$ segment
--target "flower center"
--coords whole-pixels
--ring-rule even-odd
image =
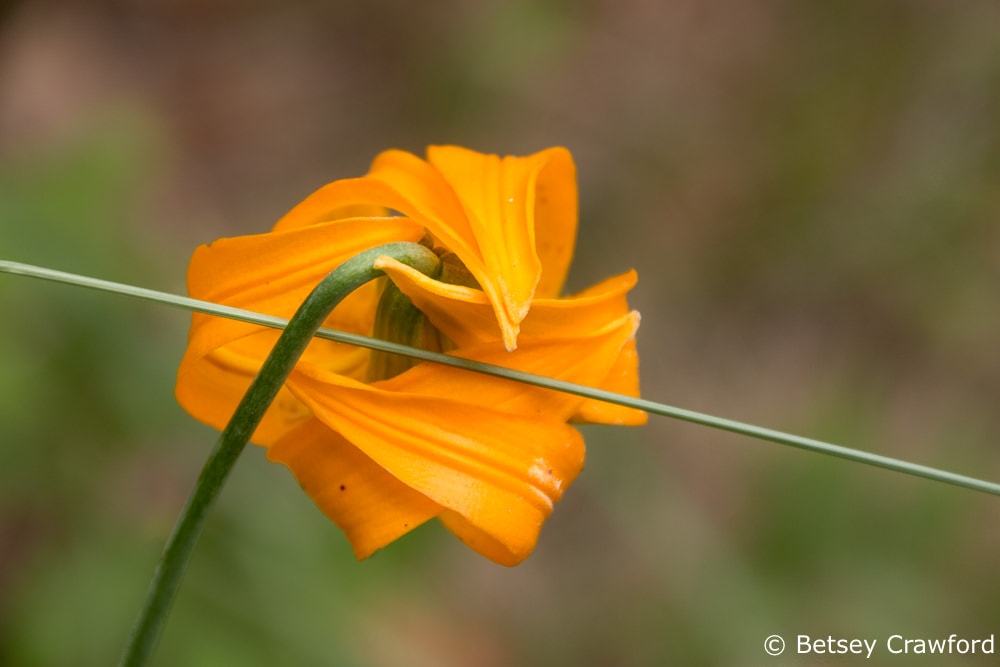
[[[397,286],[390,280],[385,280],[385,285],[378,303],[372,335],[376,338],[436,352],[448,351],[454,347],[453,342],[441,333]],[[420,361],[406,356],[375,350],[370,355],[366,380],[372,382],[392,378],[411,368]],[[441,260],[439,276],[430,276],[441,282],[480,289],[478,282],[456,255],[448,250],[439,247],[433,249]],[[422,244],[431,245],[430,238]]]

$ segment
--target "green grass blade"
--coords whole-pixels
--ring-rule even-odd
[[[414,348],[361,335],[322,328],[315,333],[318,337],[468,370],[646,411],[652,414],[673,418],[780,444],[1000,496],[1000,484],[894,458],[672,406],[644,399],[636,398],[497,366]],[[225,317],[279,329],[286,327],[288,320],[158,291],[12,262],[0,261],[0,271],[131,296],[187,310]]]

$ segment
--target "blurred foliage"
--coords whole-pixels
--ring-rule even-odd
[[[573,287],[636,266],[644,394],[655,399],[993,479],[1000,479],[1000,354],[1000,188],[1000,10],[994,2],[619,2],[345,3],[289,2],[59,3],[24,0],[0,12],[0,257],[178,292],[192,247],[222,235],[262,231],[295,202],[326,181],[359,173],[380,149],[452,142],[512,154],[564,143],[578,158],[582,225]],[[659,419],[642,429],[587,428],[588,468],[555,512],[532,559],[512,571],[483,562],[438,527],[426,526],[362,564],[286,473],[253,448],[244,455],[203,537],[157,656],[158,665],[484,665],[814,664],[812,657],[768,659],[761,644],[772,633],[866,638],[980,636],[998,631],[998,502],[994,498]],[[0,287],[0,664],[24,666],[112,664],[121,648],[162,545],[215,434],[184,415],[172,398],[173,373],[184,347],[187,316],[157,306],[4,275]],[[991,664],[955,656],[948,664]]]

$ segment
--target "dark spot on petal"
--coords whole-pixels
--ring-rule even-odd
[[[345,491],[346,490],[346,486],[343,484],[342,483],[339,487],[339,488],[341,491]]]

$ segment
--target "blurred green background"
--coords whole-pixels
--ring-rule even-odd
[[[260,232],[319,184],[362,173],[379,150],[450,143],[515,155],[559,144],[572,149],[579,165],[581,222],[572,289],[634,266],[641,276],[631,301],[644,317],[639,337],[644,393],[649,398],[992,479],[1000,479],[1000,38],[1000,4],[978,1],[654,2],[649,0],[533,2],[97,1],[86,3],[29,1],[0,3],[0,257],[179,293],[192,248],[219,236]],[[586,428],[588,467],[549,521],[535,555],[513,570],[480,559],[437,526],[427,526],[361,564],[286,472],[253,447],[244,455],[207,528],[154,663],[158,665],[581,666],[859,664],[863,658],[763,654],[767,634],[884,638],[1000,635],[1000,499],[658,418],[640,429]],[[185,344],[188,315],[156,305],[0,275],[0,664],[20,667],[110,665],[116,661],[164,540],[215,436],[180,410],[172,396],[173,375]],[[918,660],[881,653],[866,664],[912,664]],[[947,664],[993,664],[993,659],[952,657]]]

